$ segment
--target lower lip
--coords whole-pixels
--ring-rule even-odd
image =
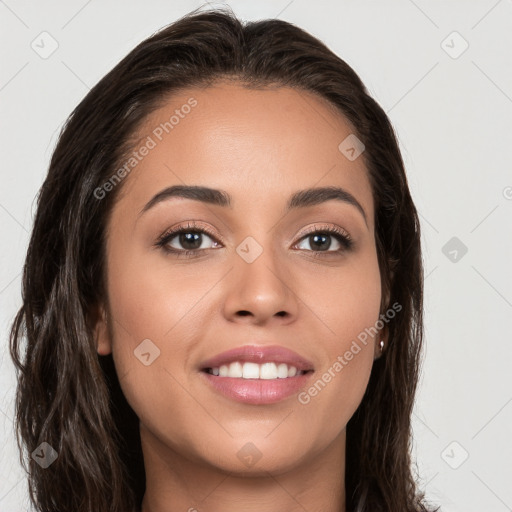
[[[236,401],[251,404],[259,405],[276,403],[285,399],[297,393],[304,387],[305,387],[313,372],[309,372],[299,375],[282,379],[247,379],[239,378],[221,377],[202,371],[201,373],[211,386],[225,396]]]

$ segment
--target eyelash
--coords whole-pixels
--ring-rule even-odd
[[[203,251],[208,249],[199,249],[191,250],[170,248],[167,244],[178,235],[184,233],[195,233],[206,234],[217,243],[217,236],[206,226],[199,225],[192,221],[189,221],[186,226],[179,226],[163,233],[158,239],[154,246],[162,249],[166,252],[175,256],[185,258],[195,257],[199,256],[198,252]],[[338,240],[343,248],[332,251],[306,251],[315,253],[313,257],[323,257],[351,250],[354,244],[353,240],[347,232],[336,227],[330,226],[319,226],[315,225],[302,234],[299,242],[314,234],[322,234],[331,235]]]

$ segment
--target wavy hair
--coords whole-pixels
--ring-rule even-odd
[[[92,307],[105,297],[105,228],[122,184],[99,201],[93,192],[113,175],[133,147],[137,131],[149,114],[162,105],[175,92],[194,86],[206,87],[220,80],[233,80],[247,88],[286,86],[316,94],[348,121],[366,149],[363,154],[374,199],[376,245],[383,290],[381,312],[396,301],[403,309],[388,326],[389,344],[382,357],[375,361],[363,400],[347,426],[346,492],[348,512],[416,512],[428,510],[418,491],[411,465],[411,417],[420,366],[423,331],[423,272],[418,215],[410,194],[403,162],[392,124],[351,67],[316,38],[290,23],[275,19],[243,23],[228,9],[197,10],[172,23],[139,44],[91,89],[70,115],[60,133],[46,177],[37,197],[37,209],[23,271],[21,306],[11,328],[9,346],[18,381],[15,400],[15,428],[21,463],[28,475],[30,500],[39,512],[124,512],[140,510],[146,483],[137,418],[121,392],[112,357],[97,355],[90,313]],[[30,455],[45,441],[59,456],[44,470]]]

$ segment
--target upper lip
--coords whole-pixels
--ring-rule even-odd
[[[252,345],[245,345],[240,347],[223,352],[201,363],[200,368],[202,370],[210,368],[217,368],[223,365],[228,365],[233,362],[237,361],[244,362],[254,362],[260,364],[268,362],[283,363],[303,371],[313,370],[313,364],[308,360],[291,350],[281,346],[274,345],[270,346]]]

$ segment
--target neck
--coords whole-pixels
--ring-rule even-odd
[[[143,499],[141,512],[199,512],[205,510],[209,512],[261,512],[261,510],[278,510],[283,512],[345,512],[345,430],[326,448],[288,470],[262,470],[258,473],[250,476],[227,472],[203,462],[184,457],[161,442],[141,425],[141,438],[146,476],[146,491]]]

